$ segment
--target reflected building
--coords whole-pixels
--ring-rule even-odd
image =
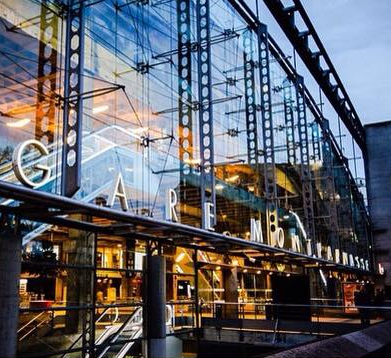
[[[371,227],[362,192],[349,167],[349,162],[340,144],[343,133],[352,142],[356,160],[363,147],[360,121],[334,69],[320,66],[323,53],[313,55],[324,75],[322,82],[314,75],[335,118],[340,117],[342,122],[327,119],[296,69],[251,9],[242,1],[177,0],[119,1],[24,1],[0,0],[0,147],[1,247],[0,296],[6,308],[0,315],[0,345],[9,356],[57,356],[113,357],[139,350],[141,340],[149,357],[170,338],[174,346],[183,332],[201,328],[203,317],[237,318],[245,313],[260,319],[272,319],[294,313],[270,308],[274,304],[313,304],[352,305],[353,291],[374,278]],[[301,32],[302,43],[294,45],[301,57],[309,41]],[[296,319],[310,320],[307,310],[295,310]],[[131,322],[137,329],[131,332],[126,329]],[[343,131],[335,134],[338,123]]]

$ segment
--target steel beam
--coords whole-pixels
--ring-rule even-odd
[[[296,153],[295,130],[294,115],[293,111],[292,84],[287,77],[283,82],[284,107],[285,126],[286,132],[287,157],[289,164],[294,165],[296,164]]]
[[[258,148],[257,115],[257,110],[255,92],[255,52],[253,40],[253,34],[250,29],[243,32],[243,37],[244,75],[245,99],[246,130],[247,136],[247,146],[248,164],[255,167],[258,171],[259,155]]]
[[[302,191],[305,226],[307,234],[307,239],[311,241],[314,246],[315,232],[313,200],[312,183],[312,177],[310,167],[310,160],[308,138],[308,128],[306,112],[306,105],[304,91],[304,83],[303,76],[297,76],[296,91],[297,121],[299,137],[300,147],[301,176],[302,182]]]
[[[269,243],[273,242],[275,233],[278,227],[278,215],[277,190],[275,174],[275,163],[274,140],[273,122],[272,117],[271,92],[270,74],[269,51],[268,34],[266,25],[260,23],[257,29],[260,83],[261,91],[260,95],[261,99],[262,127],[264,162],[265,193],[267,209],[266,212],[267,217],[268,237]]]
[[[84,51],[84,2],[80,2],[76,0],[71,0],[68,7],[65,49],[64,102],[63,119],[63,142],[62,165],[62,195],[70,197],[74,195],[80,187],[81,182],[82,132],[83,100],[82,101],[83,85]]]
[[[312,144],[313,154],[313,160],[314,162],[322,160],[321,159],[320,139],[320,137],[319,126],[317,122],[315,121],[310,125],[311,129]]]
[[[191,71],[192,58],[191,51],[191,17],[190,0],[177,0],[177,18],[178,40],[178,90],[179,96],[178,100],[179,128],[179,148],[180,170],[180,184],[182,188],[180,195],[183,202],[186,200],[186,194],[185,187],[188,186],[189,176],[192,172],[193,148],[192,93],[191,84],[192,80]]]
[[[40,27],[40,34],[38,62],[37,102],[35,128],[35,138],[40,141],[50,144],[54,142],[55,122],[55,118],[57,102],[56,100],[57,78],[58,71],[57,66],[59,23],[58,15],[50,9],[50,5],[46,0],[41,4]]]
[[[264,0],[266,5],[288,38],[319,85],[353,137],[362,150],[365,151],[365,131],[350,99],[333,65],[300,0],[293,0],[294,6],[285,6],[281,0]],[[296,25],[295,15],[299,16],[300,23],[304,23],[307,28],[305,31],[300,31]],[[317,49],[314,52],[309,45],[309,38],[311,37]],[[325,65],[321,65],[320,58],[323,58]]]
[[[197,31],[198,51],[198,87],[199,105],[200,159],[201,183],[200,187],[201,193],[202,217],[202,228],[212,228],[216,223],[216,206],[215,189],[214,166],[213,120],[212,101],[211,51],[210,38],[210,5],[209,0],[198,0],[196,4]],[[212,205],[211,209],[214,216],[212,220],[208,226],[209,219],[206,207],[208,205]]]

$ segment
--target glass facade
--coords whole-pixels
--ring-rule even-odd
[[[65,170],[68,184],[73,182],[74,168],[79,168],[80,182],[73,197],[80,201],[158,220],[167,220],[272,247],[277,251],[296,253],[332,264],[327,274],[340,283],[355,279],[354,270],[366,274],[372,269],[369,227],[364,201],[325,119],[310,99],[301,77],[286,71],[284,54],[272,49],[266,28],[255,31],[228,1],[116,1],[75,1],[71,10],[60,1],[24,1],[0,0],[0,180],[46,192],[63,195]],[[81,352],[86,345],[85,331],[98,346],[107,328],[138,316],[133,313],[142,306],[143,258],[150,251],[149,242],[135,235],[119,236],[108,233],[94,233],[23,218],[21,227],[23,238],[20,297],[19,352],[25,356],[39,353],[62,357],[66,349]],[[271,274],[302,275],[307,273],[306,262],[277,260],[273,257],[244,252],[213,253],[164,243],[162,251],[167,261],[167,302],[171,304],[177,327],[190,328],[196,326],[195,303],[198,298],[205,315],[212,314],[213,302],[272,303]],[[341,299],[341,287],[327,293],[318,274],[312,277],[312,298]],[[97,224],[118,224],[84,214],[66,213],[68,218]],[[140,337],[125,336],[122,331],[114,346]],[[2,206],[17,206],[17,201],[3,197]],[[234,280],[235,292],[228,293],[229,280]],[[254,315],[266,316],[265,307]],[[228,277],[227,268],[235,272],[234,278]]]

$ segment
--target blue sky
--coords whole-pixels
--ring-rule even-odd
[[[301,0],[311,19],[356,109],[363,124],[380,121],[391,120],[391,0],[334,0],[330,1],[314,0]],[[283,47],[287,54],[292,54],[292,48],[277,24],[261,0],[260,0],[261,20],[269,26],[269,31]],[[307,79],[310,77],[303,66],[299,64],[298,69],[302,74],[306,75],[307,85],[316,91],[316,85]],[[325,112],[331,117],[336,115],[329,109]],[[248,1],[254,4],[255,0]]]

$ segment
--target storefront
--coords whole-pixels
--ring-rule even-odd
[[[67,349],[89,353],[104,329],[104,322],[123,322],[152,299],[164,298],[180,328],[199,328],[201,315],[267,319],[278,313],[266,309],[269,304],[333,302],[347,301],[346,285],[353,280],[370,281],[373,262],[369,224],[363,198],[330,129],[303,82],[286,57],[269,36],[266,27],[243,16],[234,1],[208,2],[176,1],[133,2],[119,1],[116,7],[110,1],[72,2],[69,8],[60,1],[27,1],[18,3],[6,0],[0,2],[0,81],[0,189],[3,236],[21,241],[21,249],[16,246],[11,260],[17,262],[11,270],[19,280],[19,354],[28,357],[33,347],[35,354],[54,355]],[[164,289],[153,297],[146,296],[146,262],[155,256],[164,257]],[[83,337],[70,347],[67,340]],[[4,252],[0,262],[8,260]],[[293,293],[295,285],[303,289]]]

